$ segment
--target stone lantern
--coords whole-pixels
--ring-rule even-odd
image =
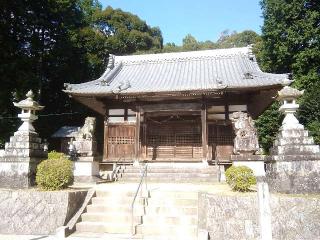
[[[301,96],[301,94],[302,96],[304,91],[300,91],[296,89],[289,86],[285,86],[283,89],[278,92],[278,100],[282,102],[282,105],[279,110],[285,114],[285,117],[282,123],[282,128],[283,130],[294,129],[304,129],[303,124],[302,126],[294,115],[299,108],[299,106],[296,102],[297,98]]]
[[[14,105],[15,106],[21,109],[22,109],[21,114],[18,114],[18,116],[23,122],[23,124],[19,127],[18,132],[35,133],[35,130],[32,124],[32,122],[33,122],[39,118],[35,115],[37,111],[41,110],[45,107],[40,105],[38,105],[40,104],[33,100],[34,95],[31,89],[26,95],[27,98],[17,103],[13,103]]]
[[[303,92],[286,85],[283,89],[278,92],[278,100],[280,100],[282,104],[279,110],[285,114],[285,118],[273,144],[273,146],[270,150],[270,155],[266,163],[266,179],[269,185],[271,191],[285,193],[320,193],[320,147],[314,143],[314,139],[304,127],[297,119],[294,115],[300,106],[296,102],[297,98],[301,96]]]
[[[12,103],[17,107],[21,109],[21,113],[17,115],[23,122],[17,131],[10,137],[10,141],[5,144],[5,148],[1,157],[0,158],[0,187],[19,188],[25,188],[34,185],[35,179],[35,173],[37,164],[42,160],[47,158],[47,146],[38,135],[33,126],[32,123],[37,119],[36,112],[44,108],[35,101],[33,99],[33,94],[31,90],[26,95],[27,98],[17,103]]]

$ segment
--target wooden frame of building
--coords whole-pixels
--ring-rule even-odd
[[[290,82],[286,74],[275,74],[265,73],[261,71],[249,47],[239,48],[190,52],[157,54],[125,56],[110,56],[108,66],[104,74],[98,79],[90,82],[79,84],[67,84],[65,92],[78,101],[105,116],[104,133],[104,152],[103,161],[133,160],[148,161],[184,161],[188,162],[205,161],[229,161],[233,148],[233,142],[234,134],[229,115],[237,111],[243,111],[248,113],[255,119],[273,101],[273,97],[283,84]]]

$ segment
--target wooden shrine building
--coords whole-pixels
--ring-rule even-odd
[[[238,48],[187,52],[124,56],[110,56],[107,68],[101,77],[93,81],[80,84],[66,84],[66,92],[77,101],[105,116],[104,135],[104,151],[103,161],[116,161],[120,159],[146,161],[216,161],[228,161],[233,150],[234,133],[229,117],[231,113],[238,111],[248,112],[254,119],[261,114],[271,103],[276,93],[288,80],[288,74],[274,74],[262,72],[258,65],[250,47]]]

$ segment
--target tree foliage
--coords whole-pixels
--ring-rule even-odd
[[[305,0],[262,0],[261,5],[263,10],[264,24],[262,28],[262,38],[257,47],[257,57],[261,67],[267,72],[282,73],[293,73],[294,79],[294,85],[300,89],[306,89],[306,94],[301,99],[301,110],[299,113],[299,117],[312,133],[319,136],[319,129],[315,130],[320,124],[320,116],[319,118],[320,107],[317,103],[319,98],[320,64],[320,5],[317,1]],[[271,138],[268,133],[273,132],[274,126],[273,122],[278,110],[272,107],[261,116],[259,121],[265,123],[265,128],[259,132],[263,142],[269,142],[266,146],[270,145]],[[315,138],[319,144],[319,137]]]
[[[198,42],[195,37],[194,37],[190,34],[189,34],[182,40],[183,44],[182,46],[183,50],[190,51],[194,51],[199,49],[200,47],[200,43],[198,43]]]
[[[182,46],[179,46],[174,43],[169,43],[165,44],[163,48],[163,52],[167,52],[190,51],[202,50],[215,49],[228,48],[239,47],[244,47],[249,45],[254,44],[259,40],[259,35],[253,31],[249,30],[246,30],[242,32],[238,33],[235,31],[231,32],[228,30],[224,30],[221,34],[218,40],[215,42],[209,40],[202,42],[203,41],[198,41],[195,37],[190,34],[188,34],[183,38],[182,42]]]
[[[21,100],[30,88],[36,93],[38,100],[46,107],[40,114],[50,114],[76,111],[83,112],[84,108],[79,108],[77,103],[71,102],[67,95],[62,92],[64,82],[77,83],[84,82],[98,77],[104,70],[109,53],[122,54],[129,54],[139,50],[162,49],[162,37],[160,29],[149,26],[137,16],[118,9],[107,8],[103,11],[100,3],[96,0],[46,0],[42,1],[22,0],[2,0],[0,4],[0,78],[2,85],[0,91],[0,146],[5,142],[20,123],[16,117],[17,112],[12,103],[13,99]],[[40,117],[36,124],[41,136],[48,137],[55,130],[63,125],[73,125],[81,123],[84,116],[78,115],[66,115],[62,116],[54,116]]]
[[[226,30],[222,32],[220,37],[217,42],[219,48],[225,48],[240,47],[244,47],[249,45],[254,44],[259,40],[259,35],[255,32],[251,30],[246,30],[242,32],[238,33],[234,31],[231,34],[229,30]]]
[[[280,114],[278,110],[280,106],[279,102],[275,102],[255,121],[255,125],[258,131],[259,143],[265,151],[267,154],[270,148],[271,148],[279,129],[279,127],[283,119],[283,115]]]
[[[145,21],[143,21],[137,16],[127,12],[125,12],[120,9],[114,9],[109,6],[104,10],[99,12],[94,16],[94,20],[93,24],[98,31],[105,36],[107,49],[109,53],[110,52],[114,54],[128,54],[133,53],[139,51],[149,50],[153,48],[157,49],[161,49],[163,45],[163,40],[161,32],[158,27],[151,27],[147,25]]]

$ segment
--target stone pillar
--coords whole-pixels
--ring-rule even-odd
[[[287,86],[278,92],[278,99],[283,103],[279,110],[285,114],[285,117],[279,132],[271,150],[266,167],[266,176],[271,191],[289,193],[309,193],[320,192],[320,153],[319,146],[314,144],[314,140],[299,122],[294,114],[299,107],[295,100],[304,93],[303,92],[288,86]]]
[[[23,122],[19,128],[10,139],[10,142],[7,142],[0,158],[0,187],[17,188],[26,188],[35,184],[35,172],[37,164],[42,160],[47,158],[47,148],[41,140],[35,130],[32,124],[37,118],[35,112],[44,108],[34,101],[33,100],[33,94],[30,90],[26,95],[26,99],[14,104],[14,105],[22,110],[18,116]]]
[[[70,142],[70,147],[74,148],[76,154],[74,164],[74,178],[76,182],[95,182],[99,174],[99,162],[101,161],[101,157],[97,155],[97,144],[94,133],[96,126],[96,121],[94,117],[87,117],[84,124],[82,128],[81,127],[76,135],[75,140]]]
[[[259,151],[259,146],[258,141],[257,132],[254,126],[254,123],[252,119],[247,113],[241,112],[236,112],[231,115],[231,119],[233,124],[233,128],[235,132],[234,147],[234,153],[231,157],[232,164],[235,166],[246,166],[252,169],[256,177],[261,177],[265,176],[264,164],[265,156],[257,154]]]

